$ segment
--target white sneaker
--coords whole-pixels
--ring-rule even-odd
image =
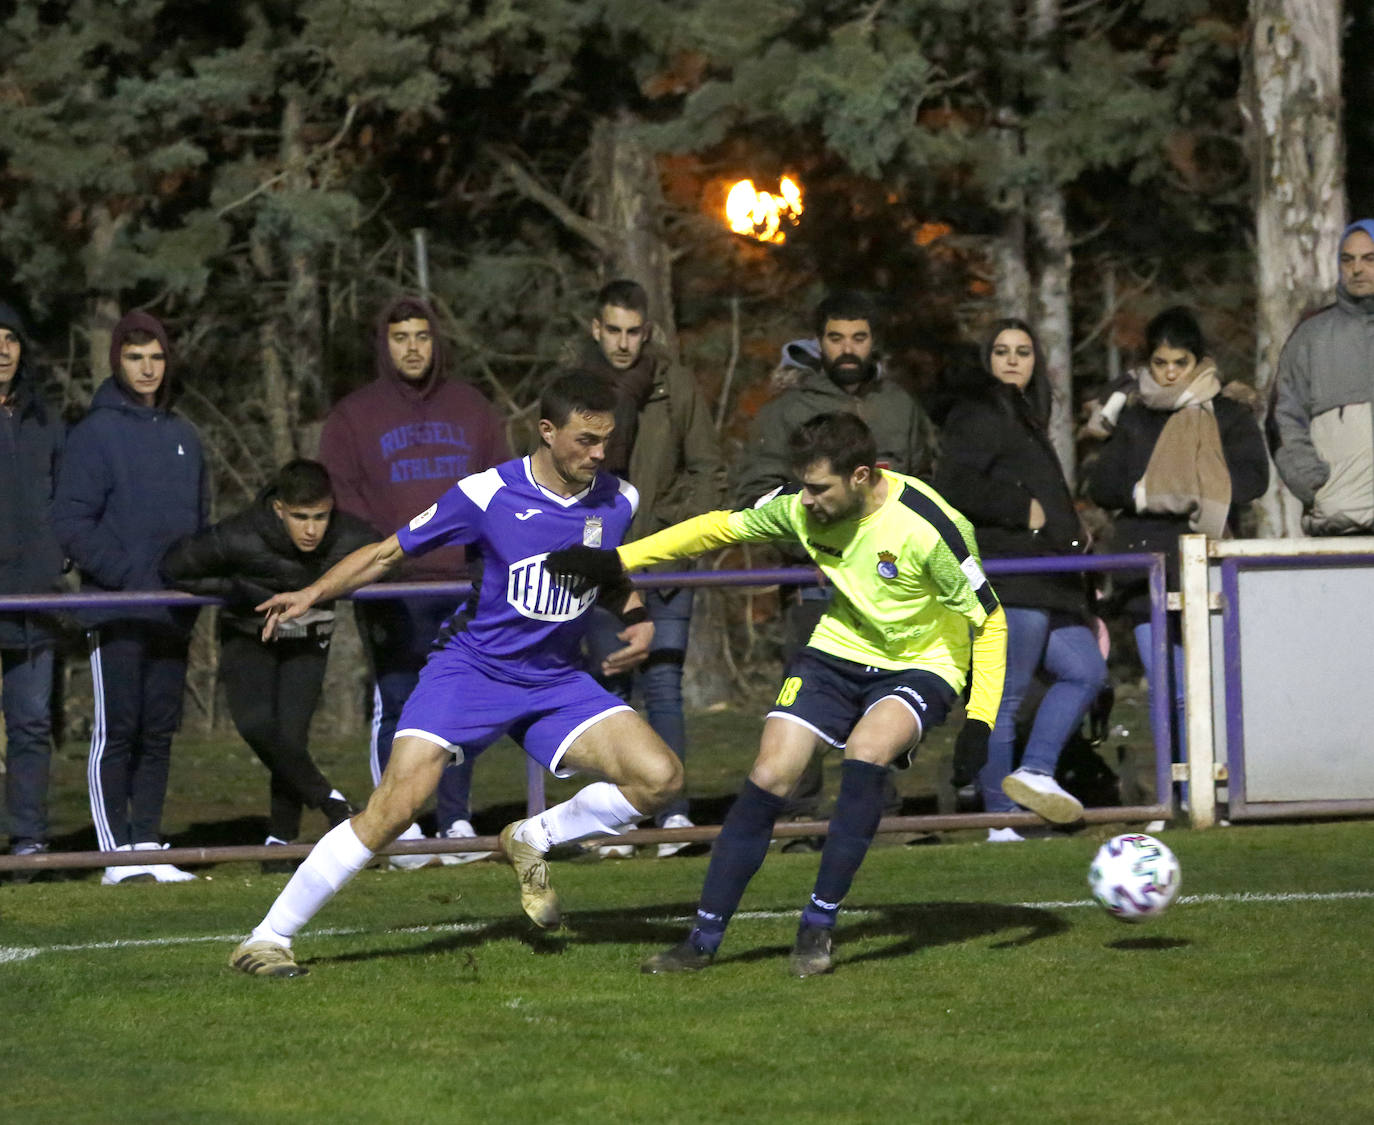
[[[597,854],[602,858],[613,858],[618,859],[633,858],[636,850],[635,845],[627,843],[619,844],[605,844],[597,847]],[[618,831],[628,831],[637,827],[637,823],[629,822],[618,827]]]
[[[1027,770],[1022,767],[1005,777],[1002,782],[1002,790],[1007,797],[1050,822],[1061,824],[1072,823],[1082,818],[1083,808],[1081,802],[1061,787],[1052,776]]]
[[[1148,822],[1144,829],[1145,834],[1152,835],[1164,831],[1168,826],[1168,822],[1162,819],[1158,819]]]
[[[414,855],[396,855],[388,856],[388,866],[394,870],[417,870],[432,866],[438,866],[443,862],[437,854],[416,854]],[[412,824],[396,838],[401,841],[425,839],[424,834],[418,824]]]
[[[668,858],[676,855],[684,849],[692,845],[687,841],[678,841],[676,842],[662,842],[657,845],[657,858]],[[685,814],[674,814],[665,818],[664,822],[661,827],[667,829],[675,829],[696,827]]]
[[[987,842],[992,843],[1015,842],[1024,842],[1025,838],[1012,827],[994,828],[988,830]]]
[[[195,874],[176,867],[170,864],[149,864],[146,869],[158,883],[172,883],[190,881],[198,879]],[[158,844],[154,842],[144,842],[132,845],[135,851],[158,851],[170,848],[169,844]]]
[[[441,863],[446,866],[460,865],[489,859],[493,853],[479,851],[469,852],[447,853],[438,856]],[[474,838],[477,834],[469,821],[465,820],[455,820],[443,834],[444,838],[455,839]]]
[[[154,876],[151,870],[145,865],[124,865],[105,867],[101,880],[101,885],[116,885],[127,882],[149,882],[154,881]],[[115,851],[133,851],[133,845],[123,845],[115,847]]]

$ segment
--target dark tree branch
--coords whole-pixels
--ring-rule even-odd
[[[512,156],[491,146],[484,146],[485,153],[490,156],[512,182],[518,193],[541,206],[569,230],[583,239],[603,255],[609,255],[612,241],[604,228],[575,211],[559,195],[540,183],[528,169]]]

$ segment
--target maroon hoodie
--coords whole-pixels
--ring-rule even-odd
[[[374,336],[374,380],[341,400],[326,417],[321,438],[320,458],[331,475],[337,507],[368,522],[380,533],[388,536],[430,505],[459,479],[511,459],[504,422],[487,399],[470,384],[447,378],[447,357],[432,309],[415,297],[393,299],[380,316]],[[427,319],[435,331],[433,361],[423,380],[409,382],[392,363],[387,336],[389,323],[413,317]],[[467,576],[463,548],[444,548],[405,563],[395,577],[405,580],[454,580]]]
[[[122,317],[113,330],[108,353],[110,370],[118,390],[127,397],[132,397],[132,393],[125,382],[122,372],[121,359],[122,348],[128,336],[136,331],[141,330],[154,336],[162,348],[165,356],[165,368],[163,381],[157,390],[155,406],[163,410],[169,409],[176,397],[173,376],[172,352],[165,327],[159,319],[141,310],[133,310]]]

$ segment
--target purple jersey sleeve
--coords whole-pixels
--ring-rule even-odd
[[[419,555],[439,547],[473,542],[480,534],[483,511],[467,494],[463,487],[463,480],[443,493],[435,503],[414,517],[396,533],[402,550],[408,555]]]

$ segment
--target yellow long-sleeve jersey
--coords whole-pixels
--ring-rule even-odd
[[[1000,701],[1005,670],[1006,618],[982,570],[972,526],[931,488],[915,478],[880,469],[888,494],[876,511],[857,519],[824,525],[810,518],[798,494],[780,495],[750,510],[709,512],[617,549],[624,567],[634,570],[741,542],[786,540],[800,543],[835,588],[835,597],[810,638],[809,646],[857,664],[886,669],[921,668],[939,675],[957,692],[964,688],[971,655],[973,672],[968,714],[993,726]]]

